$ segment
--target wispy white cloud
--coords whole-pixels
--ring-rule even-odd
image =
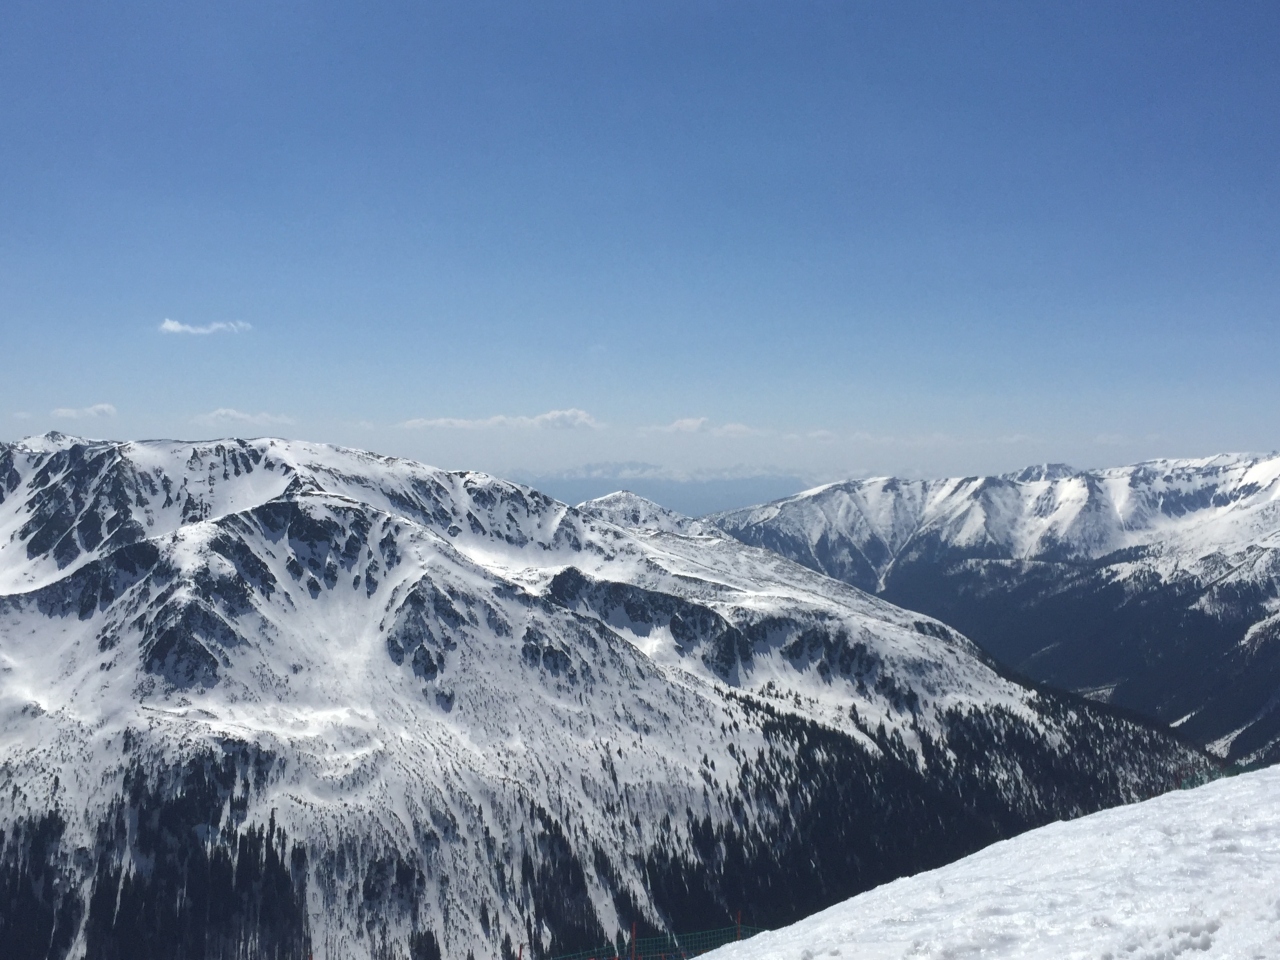
[[[770,432],[740,423],[713,424],[708,417],[692,417],[678,419],[669,424],[642,428],[641,433],[704,434],[725,437],[741,437],[765,435]]]
[[[803,431],[782,434],[782,439],[788,441],[815,441],[827,443],[839,440],[840,436],[836,432],[822,428]]]
[[[13,412],[12,417],[19,420],[26,420],[31,419],[32,416],[30,412],[24,411]]]
[[[472,430],[499,428],[538,429],[599,429],[603,425],[585,411],[575,408],[563,410],[554,410],[533,416],[516,416],[500,415],[479,419],[443,418],[417,418],[404,421],[400,426],[412,429],[430,428]]]
[[[623,482],[637,480],[651,480],[690,483],[707,483],[719,481],[787,477],[809,481],[810,475],[777,466],[742,464],[718,468],[684,469],[639,461],[606,461],[586,464],[571,468],[539,474],[524,474],[520,479],[528,481],[539,479],[605,480]]]
[[[82,408],[57,408],[51,411],[52,416],[63,419],[94,419],[104,417],[114,417],[118,412],[113,405],[106,403],[101,403]]]
[[[293,418],[285,415],[262,412],[254,414],[241,411],[231,408],[220,408],[194,417],[193,422],[208,426],[215,426],[223,424],[240,424],[257,426],[290,425],[295,422]]]
[[[728,423],[712,428],[711,432],[715,435],[719,436],[736,437],[742,437],[764,435],[767,431],[740,423]]]
[[[159,332],[169,334],[208,335],[221,332],[236,333],[249,331],[253,328],[249,323],[241,321],[215,322],[204,325],[192,325],[171,320],[166,318],[158,327]]]
[[[704,432],[709,426],[709,418],[705,417],[685,418],[678,419],[669,424],[652,428],[655,432],[674,433],[691,433]]]

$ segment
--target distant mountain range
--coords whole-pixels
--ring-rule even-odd
[[[1164,730],[1079,698],[1030,689],[1006,677],[957,630],[626,494],[572,508],[520,485],[351,450],[282,441],[95,443],[53,434],[0,447],[0,938],[6,958],[403,958],[551,956],[613,940],[625,931],[693,930],[726,924],[739,911],[755,925],[781,925],[894,877],[938,865],[1033,826],[1146,796],[1207,775],[1214,763]]]
[[[932,615],[972,638],[999,660],[1028,677],[1157,717],[1231,760],[1270,762],[1280,754],[1280,457],[1226,455],[1197,460],[1156,460],[1116,469],[1077,471],[1060,464],[1029,468],[1017,474],[918,481],[881,478],[831,484],[765,505],[712,516],[712,521],[745,543],[761,546],[902,606]]]

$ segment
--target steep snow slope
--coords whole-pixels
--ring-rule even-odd
[[[1022,673],[1181,724],[1187,734],[1233,758],[1266,759],[1280,748],[1280,502],[1280,457],[1221,456],[1200,460],[1160,460],[1117,469],[1077,472],[1060,465],[1032,468],[1011,476],[924,481],[879,479],[833,484],[767,505],[715,516],[714,521],[746,543],[768,547],[817,570],[942,619]]]
[[[1163,735],[1087,705],[1032,692],[997,676],[968,640],[942,625],[644,503],[613,498],[576,509],[487,475],[448,472],[357,451],[281,441],[106,443],[51,436],[0,448],[0,938],[16,957],[400,957],[552,955],[612,938],[621,929],[694,929],[721,924],[738,908],[767,924],[786,922],[894,876],[932,866],[1036,824],[1145,796],[1207,771],[1205,759]]]
[[[1152,959],[1182,956],[1242,960],[1274,958],[1280,951],[1280,770],[1271,768],[1029,832],[944,867],[884,885],[798,923],[716,951],[708,960],[812,960],[817,957],[881,960],[976,957],[992,960],[1060,960],[1071,957]]]

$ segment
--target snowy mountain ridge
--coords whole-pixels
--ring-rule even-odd
[[[1150,461],[1126,467],[1081,472],[1053,464],[1002,476],[913,481],[881,478],[827,485],[780,501],[708,518],[746,543],[767,547],[807,566],[941,619],[978,641],[996,657],[1030,676],[1143,711],[1168,722],[1181,722],[1191,735],[1235,758],[1268,756],[1274,744],[1280,750],[1280,712],[1274,709],[1280,673],[1280,456],[1224,455],[1199,459]]]
[[[1019,686],[996,673],[968,640],[948,627],[650,505],[615,496],[574,509],[514,483],[345,449],[280,440],[118,443],[50,436],[0,447],[0,932],[21,956],[274,956],[439,958],[558,954],[611,939],[619,930],[702,929],[743,909],[763,923],[784,922],[883,880],[935,864],[1032,825],[1148,795],[1209,770],[1206,760],[1159,731]]]
[[[1280,456],[1223,455],[1201,459],[1155,460],[1125,467],[1079,472],[1058,463],[999,476],[912,480],[885,477],[828,484],[770,504],[715,515],[711,520],[733,531],[769,525],[773,536],[785,536],[817,558],[827,544],[848,549],[847,567],[882,584],[899,555],[923,539],[934,538],[951,547],[1018,560],[1052,559],[1094,560],[1124,549],[1156,546],[1169,567],[1227,551],[1280,545]]]
[[[666,508],[629,491],[622,490],[579,504],[579,509],[597,518],[634,531],[673,533],[695,536],[716,537],[727,537],[719,527],[712,523],[688,517]]]

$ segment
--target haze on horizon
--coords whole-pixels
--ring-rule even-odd
[[[1049,460],[1096,467],[1148,458],[1276,449],[1280,294],[1280,9],[1273,4],[895,4],[664,2],[630,5],[560,3],[221,4],[215,9],[128,2],[107,7],[14,1],[0,12],[0,293],[0,439],[48,431],[117,438],[287,435],[542,481],[561,496],[579,480],[669,490],[672,507],[730,506],[843,476],[989,474]],[[680,485],[729,484],[680,503]]]

